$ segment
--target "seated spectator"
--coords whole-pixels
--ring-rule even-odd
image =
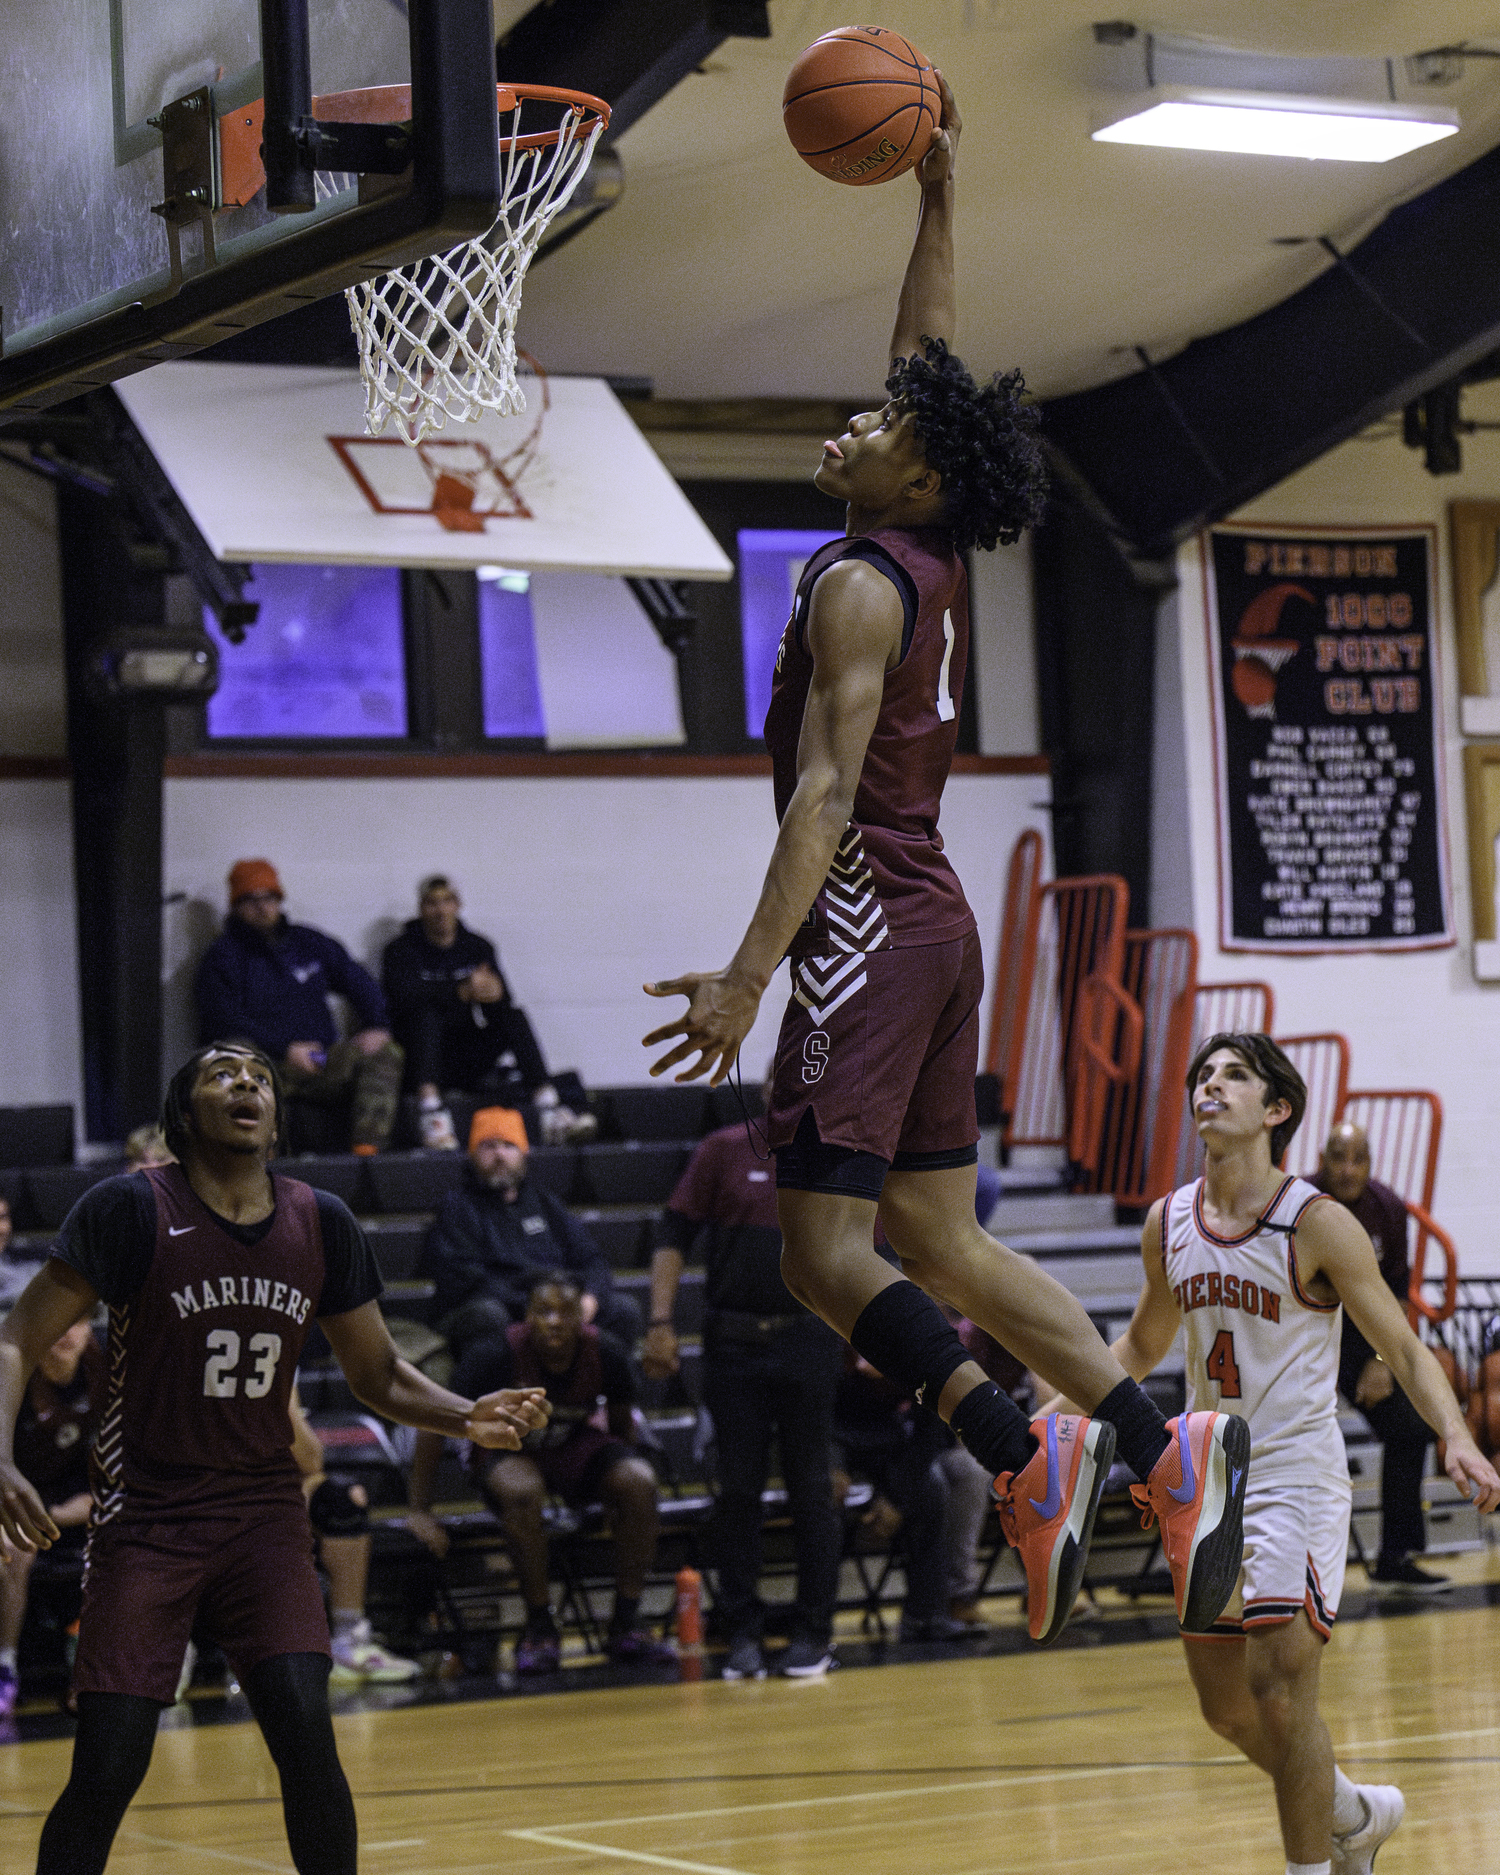
[[[1380,1555],[1368,1572],[1372,1583],[1406,1594],[1431,1594],[1449,1590],[1449,1578],[1418,1566],[1413,1557],[1426,1549],[1426,1536],[1421,1491],[1427,1448],[1435,1436],[1346,1312],[1343,1317],[1339,1389],[1364,1416],[1383,1445]],[[1364,1129],[1350,1122],[1338,1122],[1329,1133],[1313,1183],[1349,1208],[1369,1235],[1386,1282],[1404,1309],[1409,1287],[1407,1210],[1398,1193],[1371,1177],[1370,1147]]]
[[[521,1114],[507,1108],[484,1108],[475,1113],[470,1128],[468,1173],[463,1188],[446,1194],[426,1237],[417,1273],[434,1281],[434,1324],[460,1358],[477,1339],[504,1339],[506,1327],[523,1319],[532,1284],[543,1271],[564,1268],[580,1283],[584,1321],[611,1332],[632,1349],[640,1335],[640,1311],[632,1298],[615,1290],[609,1265],[588,1232],[559,1199],[528,1177],[529,1143]]]
[[[172,1163],[174,1159],[159,1125],[151,1124],[135,1128],[126,1138],[123,1169],[128,1172]]]
[[[374,1641],[364,1607],[373,1539],[369,1529],[368,1495],[363,1484],[326,1468],[324,1449],[309,1421],[294,1385],[290,1403],[293,1432],[293,1456],[303,1476],[303,1486],[318,1547],[319,1563],[328,1580],[333,1686],[398,1683],[415,1678],[421,1670],[417,1662],[390,1652]]]
[[[88,1458],[104,1408],[107,1376],[106,1359],[86,1319],[67,1330],[42,1357],[28,1384],[16,1425],[13,1456],[21,1472],[37,1488],[62,1535],[51,1551],[82,1548],[92,1503]],[[18,1697],[17,1648],[27,1606],[29,1579],[39,1552],[18,1549],[6,1543],[0,1574],[0,1717],[12,1713]]]
[[[635,1381],[627,1351],[616,1339],[584,1323],[583,1293],[575,1275],[561,1268],[545,1272],[532,1283],[525,1318],[498,1339],[471,1346],[456,1368],[453,1383],[544,1387],[551,1413],[547,1427],[527,1436],[519,1454],[470,1450],[476,1481],[502,1521],[527,1610],[525,1630],[516,1648],[516,1671],[521,1674],[551,1673],[560,1664],[560,1641],[551,1604],[547,1533],[541,1511],[550,1492],[575,1509],[601,1501],[609,1512],[616,1550],[616,1592],[608,1639],[608,1656],[621,1664],[675,1661],[675,1650],[641,1627],[638,1608],[657,1540],[657,1480],[649,1461],[633,1452]],[[411,1470],[410,1501],[417,1515],[430,1512],[441,1435],[419,1433]],[[607,1429],[598,1424],[602,1402]]]
[[[947,1494],[941,1472],[933,1462],[946,1445],[946,1428],[937,1416],[920,1408],[851,1349],[847,1349],[836,1393],[834,1413],[834,1485],[836,1499],[844,1502],[855,1476],[874,1484],[876,1495],[860,1520],[873,1548],[884,1548],[903,1529],[906,1591],[898,1637],[905,1643],[959,1640],[974,1636],[974,1626],[951,1618],[946,1611],[948,1579],[944,1530]]]
[[[278,1064],[288,1097],[333,1106],[352,1098],[351,1150],[370,1155],[388,1146],[396,1120],[403,1058],[391,1035],[379,986],[338,940],[311,927],[288,923],[283,913],[284,894],[275,868],[265,859],[238,860],[228,875],[230,909],[223,931],[203,957],[196,982],[201,1041],[250,1040]],[[337,992],[352,1004],[357,1026],[349,1039],[340,1041],[327,996]]]
[[[513,1080],[537,1113],[542,1144],[570,1143],[595,1136],[595,1117],[564,1102],[548,1069],[525,1011],[514,1002],[493,942],[462,924],[460,895],[447,876],[435,873],[419,884],[419,912],[384,949],[381,977],[395,1035],[406,1054],[406,1085],[419,1094],[423,1146],[457,1151],[459,1144],[443,1095],[445,1090],[500,1092],[504,1081]],[[582,1105],[582,1089],[569,1096]]]
[[[744,1124],[736,1123],[701,1140],[667,1203],[651,1264],[651,1320],[641,1356],[648,1377],[664,1378],[680,1366],[673,1314],[683,1263],[701,1239],[706,1263],[706,1307],[703,1334],[705,1404],[713,1421],[718,1459],[718,1488],[707,1548],[714,1570],[716,1611],[730,1644],[722,1676],[731,1680],[765,1678],[765,1609],[759,1596],[763,1510],[773,1432],[777,1440],[795,1544],[797,1588],[788,1644],[777,1659],[777,1672],[789,1678],[820,1678],[833,1663],[831,1639],[842,1543],[830,1478],[833,1403],[843,1345],[834,1331],[792,1297],[781,1277],[774,1166],[757,1150]]]

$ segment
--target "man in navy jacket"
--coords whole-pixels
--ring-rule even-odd
[[[403,1056],[390,1034],[381,988],[338,940],[311,927],[289,923],[283,913],[284,894],[275,868],[265,859],[238,860],[228,875],[230,910],[222,933],[200,963],[196,987],[202,1041],[249,1039],[279,1064],[289,1095],[329,1105],[352,1098],[351,1147],[357,1153],[375,1153],[389,1144],[397,1113]],[[343,996],[352,1007],[354,1030],[349,1039],[340,1041],[328,997],[331,992]]]

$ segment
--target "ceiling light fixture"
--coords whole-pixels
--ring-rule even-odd
[[[1334,161],[1380,163],[1458,133],[1458,113],[1446,107],[1296,96],[1278,93],[1203,89],[1198,87],[1163,85],[1121,103],[1113,120],[1092,131],[1093,140],[1179,149]]]

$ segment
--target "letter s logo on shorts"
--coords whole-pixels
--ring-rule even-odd
[[[821,1077],[827,1064],[829,1039],[825,1031],[817,1030],[806,1037],[803,1050],[804,1062],[802,1073],[804,1083],[811,1084],[817,1082]]]

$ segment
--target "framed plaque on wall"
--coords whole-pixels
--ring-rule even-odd
[[[1204,558],[1216,742],[1221,944],[1232,951],[1305,952],[1431,948],[1453,943],[1442,785],[1433,593],[1434,529],[1419,526],[1356,531],[1234,525],[1209,530]]]

